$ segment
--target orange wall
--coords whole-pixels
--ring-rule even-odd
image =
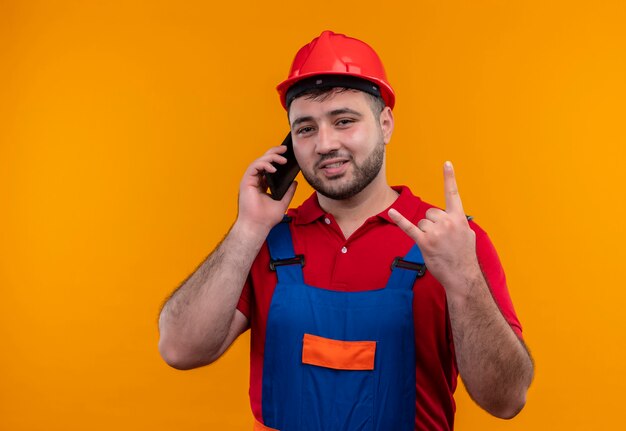
[[[441,163],[454,160],[465,207],[492,236],[507,270],[511,293],[538,366],[525,411],[512,422],[490,419],[459,390],[457,423],[460,430],[587,430],[619,427],[626,359],[624,319],[625,197],[626,3],[622,1],[415,1],[381,8],[380,1],[224,2],[217,7],[201,1],[7,1],[0,2],[0,430],[248,430],[251,418],[247,403],[247,335],[213,366],[185,373],[168,368],[158,356],[156,318],[162,300],[203,258],[224,235],[235,216],[238,181],[247,163],[283,137],[288,126],[273,87],[285,76],[295,50],[327,27],[367,40],[380,52],[398,94],[396,133],[389,148],[390,181],[409,185],[423,197],[443,205]],[[295,200],[301,202],[310,189],[301,186]]]

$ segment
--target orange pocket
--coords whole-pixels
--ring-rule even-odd
[[[346,370],[373,370],[375,357],[376,345],[376,341],[342,341],[325,338],[308,334],[304,334],[303,342],[302,363],[335,369]]]
[[[275,429],[267,427],[255,419],[253,429],[253,431],[279,431]]]

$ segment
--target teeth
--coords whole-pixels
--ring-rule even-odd
[[[334,168],[339,167],[344,163],[342,162],[338,162],[330,164],[329,164],[324,167],[328,168]]]

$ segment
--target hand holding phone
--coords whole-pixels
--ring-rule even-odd
[[[274,200],[281,200],[300,170],[293,149],[293,145],[290,132],[281,144],[286,146],[287,150],[281,155],[287,159],[286,164],[280,164],[272,162],[272,164],[276,169],[276,171],[272,173],[266,172],[264,174],[265,180],[269,188],[271,196]]]

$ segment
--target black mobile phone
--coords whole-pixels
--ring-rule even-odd
[[[300,170],[293,149],[293,145],[290,132],[281,144],[287,146],[287,151],[282,154],[287,160],[286,164],[271,163],[277,168],[276,172],[271,173],[267,172],[264,174],[266,182],[269,188],[271,196],[274,200],[281,200]]]

